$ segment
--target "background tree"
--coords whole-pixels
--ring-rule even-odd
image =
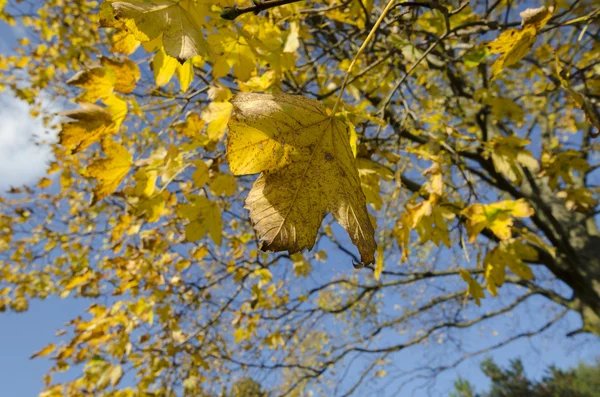
[[[455,383],[455,392],[450,395],[454,397],[482,397],[486,396],[493,397],[530,396],[558,396],[591,397],[600,395],[600,388],[598,382],[600,368],[597,361],[595,365],[581,363],[575,368],[564,370],[553,367],[548,368],[547,373],[540,381],[531,380],[527,378],[521,360],[517,359],[510,361],[510,368],[504,369],[499,367],[493,360],[488,358],[481,363],[481,369],[491,382],[490,390],[482,393],[476,393],[472,385],[466,380],[459,378]]]
[[[51,137],[58,132],[47,174],[35,186],[15,187],[0,199],[0,310],[26,311],[31,300],[56,296],[91,300],[89,310],[66,325],[61,344],[46,346],[33,356],[49,356],[55,364],[46,378],[44,396],[83,395],[193,395],[226,391],[238,379],[251,376],[277,395],[352,395],[376,387],[393,394],[416,377],[432,377],[476,355],[555,327],[563,332],[600,334],[600,246],[597,226],[598,200],[597,102],[600,95],[598,9],[594,0],[558,1],[554,5],[514,1],[428,2],[334,1],[264,1],[97,2],[86,0],[52,0],[44,2],[2,2],[2,18],[26,31],[14,54],[1,57],[2,84],[44,117]],[[374,264],[358,272],[349,265],[362,262],[347,235],[329,216],[324,219],[312,251],[264,253],[243,204],[257,176],[233,177],[224,138],[233,107],[229,100],[238,92],[289,93],[320,101],[349,137],[341,146],[350,148],[357,159],[347,172],[358,173],[375,231]],[[499,339],[478,334],[489,321],[504,321],[506,312],[515,314]],[[43,110],[48,99],[71,98],[60,120]],[[272,162],[311,157],[321,146],[292,151],[289,158],[274,150]],[[286,135],[295,115],[271,106]],[[318,171],[302,175],[307,186],[318,184]],[[412,352],[410,370],[399,365],[403,352]],[[266,133],[256,128],[242,134],[246,140]],[[575,313],[582,322],[574,329],[568,313]],[[275,143],[267,136],[264,143],[253,141],[254,149]],[[72,372],[69,382],[55,373]],[[347,79],[342,102],[335,101]],[[356,191],[344,198],[364,200]],[[360,55],[359,50],[372,30],[371,38]]]

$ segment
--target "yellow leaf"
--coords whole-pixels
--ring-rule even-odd
[[[536,172],[540,166],[529,150],[524,148],[530,143],[530,140],[520,138],[513,136],[502,137],[498,136],[492,139],[489,144],[493,164],[495,169],[502,174],[512,182],[519,184],[522,182],[523,175],[521,167],[526,167],[531,171]]]
[[[209,124],[206,131],[209,139],[216,141],[220,140],[224,135],[227,128],[227,123],[233,107],[231,103],[227,102],[216,102],[212,101],[202,113],[202,117],[203,121]]]
[[[505,280],[505,268],[507,263],[507,259],[505,253],[497,247],[486,254],[483,261],[485,271],[484,275],[486,279],[486,288],[492,296],[497,296],[497,289],[502,286]]]
[[[210,2],[203,2],[191,0],[174,1],[170,0],[158,0],[154,2],[116,2],[112,3],[116,16],[125,23],[127,27],[139,41],[146,42],[154,39],[162,35],[162,40],[166,53],[170,56],[182,62],[196,55],[202,55],[206,53],[207,45],[202,32],[204,21],[210,10]]]
[[[155,83],[158,88],[165,85],[170,81],[176,70],[179,64],[176,58],[168,56],[162,47],[154,56],[152,63],[152,67],[155,79]]]
[[[114,133],[117,129],[112,120],[113,116],[107,109],[99,106],[87,103],[81,103],[81,108],[74,110],[61,113],[61,115],[76,120],[68,122],[62,124],[62,128],[59,134],[59,140],[60,144],[76,152],[87,147],[96,142],[103,136]]]
[[[187,137],[192,138],[198,137],[201,133],[205,125],[204,121],[200,117],[198,114],[189,111],[186,115],[186,120],[178,123],[174,125],[175,130],[179,133]]]
[[[218,55],[212,59],[212,76],[216,80],[227,75],[232,67],[234,76],[243,82],[249,79],[256,68],[256,56],[252,50],[252,48],[244,36],[239,34],[235,31],[229,31],[221,30],[219,35],[209,37],[209,43],[213,49]]]
[[[283,52],[294,53],[298,50],[300,44],[298,35],[299,31],[299,25],[296,21],[290,24],[290,31],[287,37],[284,47]]]
[[[128,173],[132,165],[132,157],[126,148],[109,139],[104,139],[102,142],[103,151],[106,157],[102,159],[97,159],[88,165],[87,171],[90,176],[97,179],[98,183],[94,191],[94,196],[92,201],[92,205],[107,196],[113,193]]]
[[[374,275],[375,280],[379,280],[381,276],[383,270],[384,262],[384,250],[382,245],[377,246],[377,258],[376,256]]]
[[[471,275],[464,269],[460,269],[459,272],[464,281],[468,284],[468,289],[465,296],[472,296],[478,306],[480,306],[481,302],[480,300],[485,297],[485,295],[481,286],[475,279],[471,278]]]
[[[600,119],[594,107],[585,96],[571,88],[570,84],[568,80],[568,75],[565,74],[562,68],[557,54],[555,54],[555,59],[556,73],[562,85],[567,91],[576,104],[584,113],[586,120],[597,129],[600,134]]]
[[[49,354],[55,349],[55,345],[53,344],[49,344],[41,350],[33,354],[30,358],[30,359],[34,359],[34,358],[47,356]]]
[[[136,63],[128,59],[126,59],[122,62],[110,59],[106,57],[101,57],[101,64],[106,68],[110,69],[115,77],[114,84],[114,89],[119,92],[126,94],[132,92],[135,88],[137,83],[140,78],[140,70]]]
[[[134,194],[139,197],[143,196],[147,197],[151,196],[154,192],[157,178],[157,171],[153,170],[147,171],[149,170],[140,169],[135,173],[134,178],[136,181],[136,185],[135,189]]]
[[[520,199],[515,201],[510,200],[498,202],[486,205],[482,204],[472,204],[461,212],[468,219],[466,223],[467,232],[469,236],[469,242],[474,242],[478,235],[483,229],[488,228],[501,240],[509,239],[512,235],[513,217],[522,218],[531,216],[534,212],[530,205],[524,199]]]
[[[213,178],[212,178],[209,184],[212,193],[217,196],[223,195],[227,196],[231,196],[236,193],[237,186],[237,182],[235,177],[231,175],[220,173]]]
[[[338,119],[329,116],[321,103],[312,99],[284,94],[268,95],[241,93],[233,97],[234,114],[230,120],[227,147],[227,158],[232,172],[236,175],[263,172],[255,182],[246,201],[246,207],[250,212],[250,217],[262,242],[261,249],[278,251],[287,250],[291,254],[314,246],[319,227],[326,212],[332,213],[334,217],[349,233],[353,243],[357,246],[364,264],[373,263],[376,247],[373,227],[370,220],[355,161],[349,142],[348,126]]]
[[[536,9],[527,9],[520,14],[522,18],[522,29],[510,29],[505,31],[492,42],[487,45],[488,50],[493,54],[501,54],[499,58],[492,64],[492,79],[494,79],[506,68],[519,62],[532,48],[536,40],[538,32],[542,29],[551,17],[555,7],[543,7]]]
[[[483,261],[485,271],[486,287],[492,296],[497,296],[497,288],[503,285],[505,278],[505,269],[507,265],[512,272],[521,278],[526,280],[530,280],[534,278],[530,268],[524,263],[524,259],[533,261],[537,259],[537,252],[532,246],[526,245],[517,240],[507,240],[502,242],[496,247],[488,252]]]
[[[116,132],[125,118],[127,114],[127,102],[121,98],[116,95],[112,95],[107,97],[102,100],[107,106],[106,108],[111,115],[112,126]]]
[[[93,272],[89,271],[85,271],[84,273],[80,274],[69,279],[67,283],[64,285],[63,290],[67,292],[86,283],[92,279],[94,275]]]
[[[68,80],[67,83],[85,89],[85,92],[78,96],[78,101],[93,103],[112,94],[116,79],[112,70],[102,67],[95,67],[85,71],[81,71]]]
[[[192,179],[196,188],[202,188],[209,180],[209,169],[205,162],[201,160],[199,160],[194,163],[196,167],[196,169],[192,175]]]
[[[552,16],[554,10],[554,6],[547,7],[543,6],[535,9],[531,8],[525,10],[520,13],[520,17],[522,18],[522,27],[530,26],[534,27],[536,31],[538,31],[545,26]]]
[[[114,366],[110,365],[106,365],[106,367],[104,371],[98,379],[96,386],[99,390],[106,388],[109,384],[114,387],[118,384],[123,376],[123,370],[120,365]]]
[[[311,273],[312,269],[309,261],[305,259],[303,255],[299,253],[297,253],[290,256],[293,262],[293,266],[294,272],[296,277],[307,277]]]
[[[220,211],[218,205],[203,196],[193,195],[189,197],[190,204],[184,204],[179,206],[179,214],[191,221],[186,227],[185,230],[186,239],[191,242],[197,241],[201,239],[208,233],[215,244],[220,245],[222,240],[222,221]]]
[[[579,188],[568,189],[561,191],[557,193],[557,197],[561,199],[565,200],[565,205],[568,210],[573,211],[577,211],[582,213],[586,213],[593,209],[597,206],[598,202],[593,196],[593,192],[583,187]]]
[[[52,183],[52,180],[48,178],[41,178],[37,186],[42,189],[49,187]]]
[[[179,63],[176,71],[178,80],[179,80],[180,90],[183,93],[187,91],[194,78],[194,73],[192,61],[193,60],[189,59],[179,66]]]
[[[140,45],[140,42],[136,39],[134,35],[129,32],[125,30],[120,30],[114,34],[111,38],[112,43],[111,52],[118,53],[125,55],[130,55],[135,52]]]
[[[357,149],[358,135],[355,127],[348,119],[347,123],[349,127],[350,134],[349,139],[349,141],[353,156],[356,158],[357,154]]]

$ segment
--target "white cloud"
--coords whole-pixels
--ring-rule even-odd
[[[11,186],[18,186],[35,183],[45,172],[48,163],[53,158],[49,142],[54,142],[56,138],[55,133],[48,131],[43,125],[41,119],[31,117],[28,104],[5,92],[0,94],[0,192],[7,190]]]

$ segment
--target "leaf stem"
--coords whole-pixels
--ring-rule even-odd
[[[338,96],[332,110],[332,115],[334,115],[340,102],[343,95],[350,76],[352,70],[358,58],[362,53],[372,39],[381,23],[389,11],[393,6],[396,0],[390,0],[387,4],[382,13],[372,28],[367,37],[359,49],[348,68]]]

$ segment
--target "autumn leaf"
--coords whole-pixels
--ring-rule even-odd
[[[537,171],[539,167],[537,160],[533,156],[531,152],[525,148],[531,141],[512,136],[496,136],[489,143],[490,153],[495,170],[502,174],[512,182],[521,185],[523,174],[521,167],[526,168],[533,172]]]
[[[117,125],[113,122],[113,116],[108,108],[88,103],[80,103],[81,108],[74,110],[61,113],[62,116],[69,118],[74,120],[62,123],[62,128],[59,134],[59,140],[60,144],[76,152],[87,147],[96,142],[103,136],[113,133],[118,129]]]
[[[555,54],[555,61],[556,73],[564,89],[568,92],[572,99],[583,112],[587,121],[596,128],[598,134],[600,134],[600,117],[595,109],[593,104],[583,95],[575,90],[570,86],[568,74],[563,69],[557,54]]]
[[[499,58],[492,64],[492,79],[495,79],[504,69],[517,63],[530,51],[536,41],[537,35],[552,16],[554,6],[548,8],[544,6],[536,9],[527,9],[520,14],[522,19],[522,29],[511,28],[505,31],[493,41],[487,44],[487,48],[491,54],[501,54]]]
[[[165,50],[168,55],[182,62],[196,55],[204,55],[207,51],[207,45],[202,32],[203,19],[209,11],[211,2],[205,1],[184,0],[180,1],[162,0],[151,2],[117,2],[111,3],[117,18],[124,21],[126,28],[141,42],[146,42],[154,39],[162,35],[162,42]]]
[[[130,55],[135,52],[140,45],[140,42],[136,39],[134,35],[124,29],[115,33],[111,38],[112,43],[111,52],[119,53],[125,55]]]
[[[284,94],[270,95],[239,93],[231,101],[235,110],[230,120],[227,144],[227,158],[232,172],[237,176],[263,172],[255,182],[246,201],[252,222],[262,242],[262,249],[277,251],[287,250],[291,254],[314,246],[319,227],[326,212],[332,213],[334,217],[349,233],[353,243],[357,246],[364,264],[373,263],[376,247],[373,228],[366,207],[366,201],[349,141],[348,125],[326,114],[325,108],[317,101],[303,97]]]
[[[510,200],[487,204],[472,204],[461,212],[467,219],[466,226],[469,237],[469,242],[473,243],[481,231],[486,228],[490,229],[500,240],[505,240],[510,238],[512,234],[511,230],[513,223],[513,218],[521,218],[533,216],[534,211],[532,207],[523,199],[519,199],[515,201]]]
[[[93,103],[99,99],[104,98],[112,94],[116,80],[116,78],[112,70],[102,67],[95,67],[88,70],[82,71],[76,74],[67,81],[68,84],[85,89],[85,92],[78,97],[78,101]]]
[[[230,102],[212,101],[202,113],[202,120],[208,124],[207,131],[206,130],[209,139],[216,141],[220,140],[226,132],[228,120],[232,110],[232,105]]]
[[[381,179],[389,181],[393,179],[394,175],[390,170],[371,160],[363,158],[357,158],[356,162],[361,182],[362,189],[366,197],[367,202],[372,205],[377,210],[381,209],[381,206],[383,202],[380,193],[380,183]]]
[[[468,288],[465,296],[472,296],[478,306],[482,305],[481,304],[481,299],[485,297],[485,295],[481,286],[476,280],[472,278],[468,271],[464,269],[459,269],[459,273],[462,279],[468,284]]]
[[[128,59],[121,61],[114,60],[106,57],[101,57],[101,64],[107,69],[111,70],[115,77],[114,86],[114,90],[125,94],[130,93],[134,90],[141,75],[139,68],[136,63]]]
[[[215,244],[220,245],[222,240],[222,221],[219,208],[216,203],[212,202],[204,196],[192,195],[189,198],[190,203],[180,205],[179,212],[182,217],[190,221],[185,228],[186,240],[190,242],[199,241],[208,233]]]
[[[30,358],[31,359],[37,358],[38,357],[42,357],[46,356],[54,351],[55,347],[55,345],[54,344],[50,344],[48,345],[39,351],[33,354]]]
[[[209,186],[212,193],[217,196],[222,196],[220,195],[229,196],[235,194],[237,187],[237,183],[235,178],[231,175],[219,173],[210,180]]]
[[[505,278],[505,268],[508,266],[511,271],[522,279],[526,280],[530,280],[534,279],[532,271],[524,262],[526,260],[536,260],[538,256],[535,248],[520,241],[514,239],[500,242],[498,246],[488,252],[483,261],[485,272],[486,284],[486,288],[492,296],[497,296],[497,288],[503,285]]]
[[[132,165],[132,157],[126,148],[115,142],[110,139],[104,139],[102,142],[102,148],[106,157],[102,159],[98,159],[90,163],[87,169],[88,174],[94,178],[99,182],[94,190],[94,196],[92,201],[92,205],[107,196],[113,193],[128,173]]]

